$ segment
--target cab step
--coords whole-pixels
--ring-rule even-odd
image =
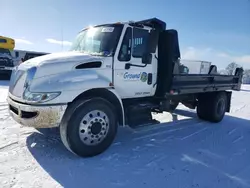
[[[128,126],[132,128],[148,126],[149,125],[157,124],[159,123],[157,120],[153,119],[152,114],[152,109],[155,107],[152,105],[138,104],[140,105],[132,106],[128,107],[126,110],[126,121]]]

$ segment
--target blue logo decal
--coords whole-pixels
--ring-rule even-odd
[[[126,80],[139,80],[140,79],[141,73],[133,74],[126,72],[125,71],[124,78]]]
[[[124,80],[134,81],[138,81],[141,80],[142,82],[146,82],[148,78],[148,76],[146,72],[135,73],[131,73],[125,72],[123,76]]]
[[[148,76],[146,72],[143,72],[141,75],[140,79],[142,82],[146,82],[148,78]]]

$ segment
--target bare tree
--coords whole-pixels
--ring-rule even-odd
[[[230,63],[226,68],[226,72],[227,70],[228,75],[233,75],[234,72],[236,68],[240,67],[237,63],[234,62]]]
[[[250,76],[250,69],[245,69],[244,71],[244,75]]]
[[[250,84],[250,69],[246,69],[245,71],[244,69],[243,82],[245,84]]]

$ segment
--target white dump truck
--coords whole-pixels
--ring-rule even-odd
[[[171,29],[166,29],[166,23],[156,18],[146,20],[134,22],[105,24],[87,28],[79,32],[73,45],[71,51],[67,52],[50,54],[30,59],[21,64],[12,71],[8,96],[9,112],[13,119],[22,125],[37,128],[59,127],[62,141],[68,150],[82,157],[95,156],[105,151],[112,143],[116,135],[118,126],[127,126],[134,127],[141,125],[156,123],[152,117],[152,112],[161,113],[165,111],[173,111],[180,102],[191,109],[197,109],[198,118],[212,122],[219,122],[223,119],[225,112],[230,112],[231,90],[240,90],[243,70],[238,67],[234,75],[218,75],[215,65],[211,65],[207,74],[189,74],[187,67],[180,64],[180,55],[177,30]]]

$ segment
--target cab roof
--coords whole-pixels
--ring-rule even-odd
[[[137,24],[139,24],[150,27],[162,30],[165,30],[166,28],[166,23],[163,21],[157,18],[152,18],[148,19],[135,22]]]
[[[96,25],[92,26],[94,27],[98,27],[102,26],[115,25],[126,24],[130,24],[136,26],[146,26],[154,28],[161,30],[165,30],[166,28],[166,23],[163,21],[157,18],[152,18],[148,19],[139,21],[121,22],[111,23]],[[80,32],[89,28],[90,27],[85,27],[87,28],[82,29]]]

